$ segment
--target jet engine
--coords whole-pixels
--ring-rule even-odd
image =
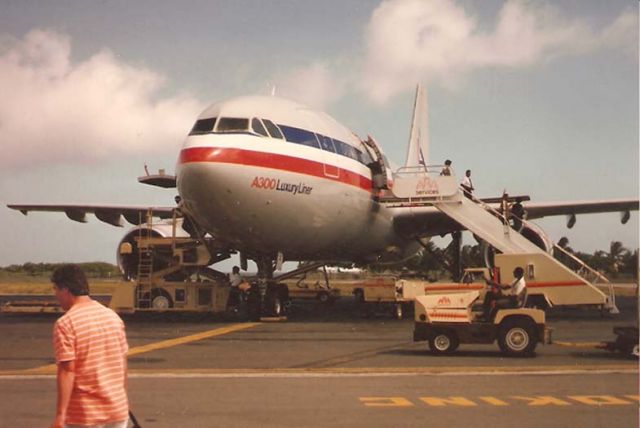
[[[167,267],[174,259],[174,255],[170,245],[162,246],[154,246],[153,251],[148,254],[141,254],[138,242],[143,238],[168,238],[172,236],[173,232],[173,227],[171,223],[160,223],[154,225],[150,228],[145,225],[139,226],[132,229],[123,237],[119,244],[117,252],[117,260],[118,266],[124,277],[127,280],[135,279],[138,275],[140,262],[143,258],[148,257],[152,264],[153,272]],[[189,235],[180,227],[176,227],[176,237],[188,237]]]

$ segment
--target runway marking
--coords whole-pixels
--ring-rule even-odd
[[[568,375],[638,374],[638,367],[630,364],[611,364],[609,365],[585,365],[578,368],[574,365],[556,366],[504,367],[493,366],[487,367],[457,367],[453,366],[445,367],[349,367],[315,368],[227,369],[214,368],[182,369],[129,369],[129,378],[183,379],[212,378],[293,378],[373,377],[432,376],[446,377],[451,376],[508,376],[531,375],[547,375],[551,376]],[[10,370],[0,371],[0,379],[25,379],[29,378],[54,377],[56,371],[35,371],[35,368],[25,370]]]
[[[410,407],[415,405],[404,397],[359,397],[360,401],[367,407]]]
[[[527,402],[527,405],[532,406],[544,406],[549,405],[564,406],[568,406],[572,404],[568,402],[551,396],[532,396],[534,397],[526,396],[515,396],[512,398],[519,400]]]
[[[480,366],[474,367],[455,366],[443,367],[353,367],[309,368],[233,369],[207,368],[189,369],[129,369],[129,378],[294,378],[317,377],[382,377],[405,376],[507,376],[530,375],[571,375],[634,374],[638,374],[638,366],[626,364],[611,364],[609,365],[585,365],[578,368],[574,365],[556,366],[502,367],[494,366],[484,367]],[[34,378],[55,375],[55,364],[31,369],[0,371],[0,378]],[[43,370],[50,367],[54,370]]]
[[[419,397],[415,400],[429,407],[476,407],[485,403],[491,406],[507,406],[516,405],[535,406],[539,407],[544,406],[561,406],[563,407],[577,405],[600,406],[606,405],[610,406],[631,405],[636,404],[619,397],[608,395],[600,395],[576,396],[570,395],[565,397],[543,396],[524,397],[522,396],[507,396],[500,399],[493,397],[469,397],[457,396],[441,397],[435,396]],[[415,407],[415,403],[409,398],[399,396],[387,397],[382,396],[370,397],[358,397],[358,401],[366,407]],[[623,397],[633,397],[628,394]],[[491,398],[491,400],[486,400],[486,398]]]
[[[172,347],[208,338],[215,337],[238,331],[243,330],[257,326],[260,323],[242,323],[206,331],[190,335],[162,341],[149,344],[129,349],[127,356],[132,356],[153,351]],[[56,364],[50,364],[42,366],[28,369],[13,371],[15,373],[22,373],[35,375],[56,373]],[[8,371],[0,371],[1,376]]]
[[[622,405],[631,404],[630,402],[610,395],[579,395],[575,396],[568,396],[572,399],[584,404],[596,406],[613,405]]]
[[[570,342],[558,341],[554,340],[552,344],[565,347],[586,348],[597,348],[597,347],[602,345],[602,342]]]
[[[466,407],[470,407],[477,406],[478,404],[464,397],[458,396],[446,397],[448,398],[441,397],[427,396],[425,397],[419,397],[419,399],[425,403],[430,406],[440,407],[444,406],[451,405]]]
[[[130,349],[127,355],[131,356],[156,350],[172,347],[208,338],[219,336],[237,331],[248,329],[261,324],[258,323],[242,323],[198,333],[191,335],[149,344]]]

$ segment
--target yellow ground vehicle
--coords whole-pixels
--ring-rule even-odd
[[[470,291],[465,293],[447,294],[438,294],[416,297],[415,308],[414,341],[428,341],[431,351],[435,354],[447,354],[455,351],[461,343],[480,343],[489,344],[497,341],[500,348],[505,354],[515,356],[525,356],[532,355],[538,343],[551,343],[551,330],[545,326],[545,313],[539,309],[527,308],[499,309],[489,320],[482,320],[480,316],[482,312],[476,310],[473,304],[479,300],[480,291]]]

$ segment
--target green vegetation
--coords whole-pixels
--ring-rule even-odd
[[[28,262],[21,265],[12,265],[5,267],[0,267],[0,283],[14,282],[18,281],[23,282],[38,282],[47,281],[54,270],[58,267],[63,265],[63,263],[36,263]],[[89,279],[118,279],[122,276],[117,266],[103,262],[78,263],[86,274]]]
[[[409,274],[427,278],[432,281],[449,280],[455,276],[453,262],[453,248],[439,248],[432,242],[428,242],[424,250],[409,259],[393,264],[374,264],[363,267],[371,272],[405,272]],[[638,274],[638,249],[633,251],[626,248],[618,241],[611,242],[609,251],[598,250],[591,254],[574,251],[569,245],[568,238],[561,238],[558,245],[568,252],[581,260],[594,269],[602,273],[609,278],[618,280],[622,279],[637,280]],[[461,263],[463,267],[475,267],[484,266],[484,262],[479,245],[466,245],[461,248]],[[569,257],[556,251],[554,255],[562,262],[572,267]]]

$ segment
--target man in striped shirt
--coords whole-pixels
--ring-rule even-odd
[[[128,420],[128,401],[126,391],[127,364],[126,355],[128,348],[125,333],[124,324],[117,314],[89,297],[89,288],[85,274],[77,265],[69,264],[56,269],[51,277],[56,297],[66,313],[56,321],[53,333],[53,340],[57,371],[57,411],[52,427],[96,427],[115,428],[126,427]]]

